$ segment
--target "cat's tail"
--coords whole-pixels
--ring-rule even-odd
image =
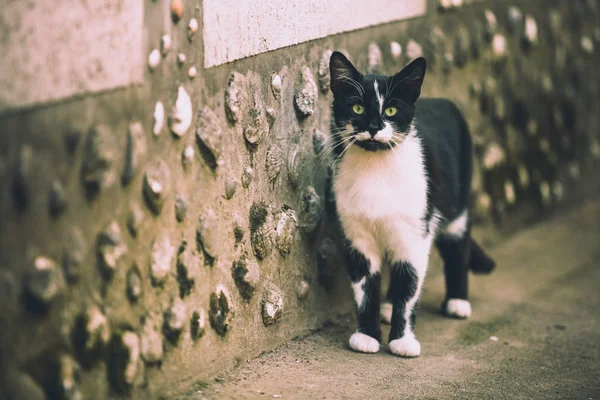
[[[470,240],[470,255],[469,266],[470,270],[474,273],[481,274],[486,274],[491,273],[494,269],[496,265],[495,261],[491,259],[475,241],[472,237]]]

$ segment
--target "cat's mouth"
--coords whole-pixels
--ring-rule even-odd
[[[356,145],[367,151],[379,151],[388,150],[392,149],[395,145],[394,141],[386,141],[384,142],[373,139],[367,139],[365,140],[357,140],[353,143]]]

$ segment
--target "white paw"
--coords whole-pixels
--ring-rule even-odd
[[[450,316],[463,319],[471,316],[471,305],[468,300],[460,299],[449,299],[446,304],[445,313]]]
[[[392,340],[389,344],[389,348],[392,353],[399,356],[404,357],[416,357],[420,355],[421,349],[420,343],[416,339],[412,334],[399,339]]]
[[[350,348],[357,352],[368,353],[377,353],[379,350],[379,342],[375,339],[365,334],[359,332],[355,332],[349,339],[349,344]]]
[[[393,305],[390,303],[386,302],[380,305],[380,318],[381,322],[388,324],[391,324]]]

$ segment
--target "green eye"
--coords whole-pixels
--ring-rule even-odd
[[[352,107],[352,108],[354,112],[355,113],[360,115],[364,113],[365,111],[364,107],[362,105],[358,104],[354,104]]]
[[[389,117],[394,116],[397,112],[397,108],[395,107],[389,107],[384,110],[385,115]]]

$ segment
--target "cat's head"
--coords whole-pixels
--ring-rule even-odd
[[[415,103],[420,94],[426,68],[425,58],[418,58],[408,65],[398,73],[392,76],[376,75],[362,75],[341,52],[333,52],[330,61],[331,87],[334,96],[333,107],[334,128],[333,133],[341,147],[345,148],[349,145],[356,145],[368,151],[388,150],[401,143],[409,132],[415,111]]]

